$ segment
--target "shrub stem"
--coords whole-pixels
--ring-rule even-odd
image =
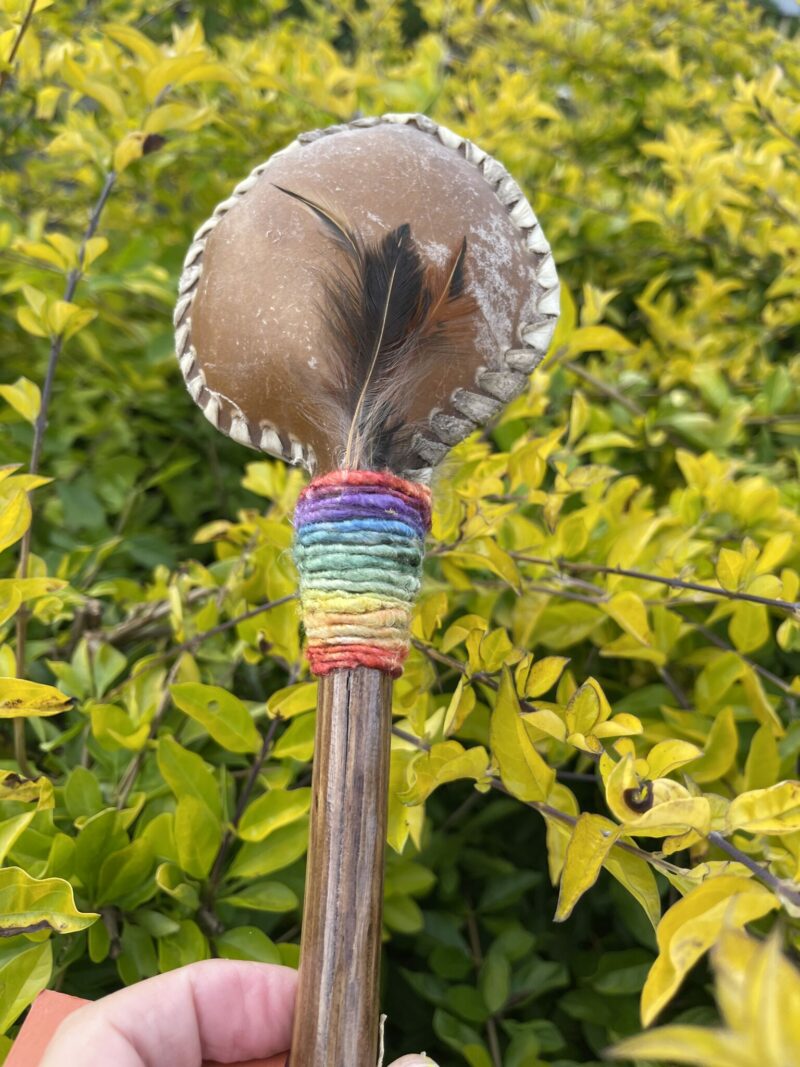
[[[34,475],[38,473],[56,370],[66,334],[62,332],[52,336],[39,413],[35,421],[29,473]],[[63,298],[65,302],[70,303],[84,274],[84,263],[88,242],[95,234],[100,218],[117,178],[117,174],[112,170],[107,174],[99,196],[93,208],[78,251],[76,266],[68,273]],[[24,604],[18,611],[16,621],[16,673],[18,678],[24,677],[27,628],[29,613]],[[24,718],[16,718],[14,722],[14,752],[16,761],[22,774],[31,778],[31,769],[27,755]],[[27,577],[31,551],[32,521],[21,540],[18,575],[22,580]],[[27,24],[23,22],[16,44],[20,41]],[[25,20],[29,20],[36,3],[32,3]],[[14,48],[11,59],[17,53]]]

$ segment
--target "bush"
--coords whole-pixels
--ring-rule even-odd
[[[800,67],[796,45],[762,8],[694,0],[402,3],[168,5],[155,13],[140,0],[92,6],[4,0],[0,122],[7,165],[0,177],[0,269],[6,300],[3,370],[0,625],[0,712],[6,719],[0,788],[1,1046],[7,1051],[21,1013],[45,985],[88,997],[209,955],[296,963],[316,689],[302,663],[288,522],[303,477],[245,452],[204,424],[178,379],[170,321],[176,278],[193,229],[253,166],[304,129],[380,111],[425,111],[497,154],[527,189],[552,243],[563,281],[563,314],[547,363],[491,433],[458,446],[435,485],[436,514],[411,659],[396,692],[387,880],[385,996],[390,1052],[426,1048],[444,1065],[587,1064],[658,1017],[680,1025],[716,1021],[704,955],[713,946],[728,1032],[677,1030],[633,1039],[627,1054],[692,1062],[780,1064],[800,1059],[800,1040],[790,1029],[797,978],[777,950],[798,948],[800,681],[798,414]],[[37,413],[48,431],[31,457]]]

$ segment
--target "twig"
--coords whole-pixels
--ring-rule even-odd
[[[117,809],[123,809],[127,800],[131,789],[142,765],[147,747],[155,737],[171,700],[170,686],[174,683],[180,664],[180,657],[172,665],[165,678],[163,691],[152,720],[145,745],[136,753],[122,777],[117,794]]]
[[[712,831],[708,836],[708,841],[719,848],[732,858],[746,866],[754,875],[758,879],[772,890],[779,897],[789,902],[796,908],[800,908],[800,891],[789,887],[786,882],[777,877],[765,866],[754,860],[748,855],[736,847],[718,832]]]
[[[64,332],[52,336],[44,384],[42,389],[40,409],[35,424],[29,472],[32,476],[38,472],[56,369],[64,341]],[[95,233],[103,210],[115,183],[118,174],[112,170],[107,175],[99,197],[93,209],[79,248],[76,266],[68,273],[63,300],[70,303],[82,276],[87,245]],[[27,608],[23,604],[18,611],[16,622],[16,673],[19,678],[24,677],[28,614]],[[25,737],[25,718],[14,718],[14,748],[15,758],[23,774],[30,778],[31,771],[27,756]],[[31,548],[32,522],[23,535],[20,548],[19,576],[22,580],[27,577]]]
[[[577,824],[577,817],[561,811],[544,802],[530,801],[523,801],[513,795],[496,776],[489,775],[488,779],[489,785],[494,789],[516,800],[545,816],[549,817],[573,827]],[[681,869],[658,856],[637,847],[626,842],[617,840],[612,846],[646,861],[661,871],[677,874],[682,874]],[[427,743],[397,726],[393,726],[391,731],[394,735],[418,748],[423,751],[429,751],[430,747]]]
[[[636,402],[627,397],[618,390],[586,370],[583,366],[572,361],[565,361],[563,366],[585,381],[598,391],[606,395],[617,402],[632,414],[638,417],[643,417],[646,413]]]
[[[204,903],[204,910],[207,916],[213,916],[213,908],[227,857],[234,840],[236,829],[246,809],[262,768],[271,750],[277,729],[281,721],[280,717],[275,717],[271,721],[263,740],[261,748],[251,767],[238,799],[237,805],[229,828],[225,831],[212,867],[207,884]]]
[[[261,614],[294,598],[295,594],[290,594],[276,600],[255,607],[208,630],[195,635],[187,641],[167,651],[163,656],[177,656],[168,673],[164,684],[165,688],[151,723],[146,744],[133,758],[122,778],[119,789],[117,803],[118,809],[123,807],[142,764],[147,746],[154,739],[171,700],[170,687],[174,682],[180,663],[180,655],[185,651],[193,651],[206,639],[233,627],[243,620]],[[158,660],[158,656],[148,657],[147,667],[148,671]],[[128,684],[136,676],[135,672],[122,685]],[[114,691],[106,695],[110,697]]]
[[[11,68],[21,44],[24,36],[28,29],[33,16],[37,0],[30,0],[30,2],[13,43],[7,59],[7,68],[0,72],[0,93],[3,90],[8,80]]]
[[[142,673],[149,670],[154,666],[168,659],[185,651],[194,651],[207,639],[236,626],[241,622],[264,613],[289,601],[295,599],[296,594],[289,594],[281,598],[254,607],[205,631],[201,631],[182,643],[148,657],[142,672],[137,672],[135,668],[128,677],[108,691],[105,699],[110,699],[115,696]],[[99,633],[96,638],[103,639],[103,634]],[[87,638],[95,635],[87,633]]]
[[[251,618],[255,617],[292,600],[296,599],[297,594],[288,594],[276,600],[258,605],[207,630],[194,635],[183,642],[164,651],[148,657],[146,666],[148,670],[154,665],[177,654],[187,651],[194,651],[205,641],[226,631]],[[135,672],[126,682],[137,676]]]
[[[735,652],[745,664],[771,684],[783,692],[794,715],[796,708],[797,693],[781,678],[747,657],[704,625],[688,620],[683,620],[711,643],[722,650]],[[677,611],[680,606],[679,602],[667,602],[666,607],[670,610]]]
[[[552,559],[512,552],[511,556],[518,561],[547,566],[580,573],[598,573],[625,577],[662,584],[671,588],[688,590],[722,598],[758,604],[795,615],[800,611],[800,602],[792,602],[729,590],[676,578],[671,578],[637,570],[591,563],[565,560],[561,558]]]
[[[167,598],[139,606],[125,619],[104,631],[86,632],[87,639],[94,637],[112,645],[120,645],[135,638],[152,635],[147,632],[149,627],[169,615],[172,605]],[[198,588],[190,590],[186,596],[184,606],[191,607],[217,592],[215,588]]]
[[[466,918],[467,928],[473,960],[476,970],[480,971],[483,964],[483,955],[480,940],[480,936],[474,911],[470,902],[466,899]],[[486,1021],[486,1032],[492,1060],[493,1067],[502,1067],[503,1061],[494,1015],[490,1015]]]
[[[688,710],[691,706],[684,692],[678,683],[667,669],[659,666],[658,670],[659,676],[675,698],[679,706],[684,710]]]

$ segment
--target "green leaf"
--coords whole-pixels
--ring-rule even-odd
[[[96,913],[80,913],[76,908],[71,884],[60,878],[35,879],[18,867],[0,868],[0,936],[9,937],[18,934],[48,930],[61,934],[71,933],[85,929],[99,918]]]
[[[509,998],[511,978],[511,969],[509,961],[505,955],[496,949],[492,949],[488,952],[480,971],[478,984],[480,992],[489,1014],[495,1014],[503,1008]]]
[[[209,873],[222,840],[222,822],[204,801],[193,795],[187,795],[179,797],[175,814],[174,833],[179,865],[189,875],[203,880]]]
[[[291,723],[275,744],[272,753],[275,759],[283,759],[290,758],[305,762],[312,758],[314,747],[315,724],[316,714],[302,714]]]
[[[299,906],[298,898],[294,891],[282,883],[274,881],[263,881],[254,883],[236,892],[220,898],[220,902],[236,907],[260,911],[281,913],[293,910]]]
[[[257,927],[249,926],[242,926],[227,931],[215,939],[215,944],[218,956],[223,959],[244,960],[265,963],[279,964],[281,960],[279,951],[275,945],[265,933]]]
[[[124,848],[105,857],[100,868],[96,901],[98,905],[118,903],[147,883],[153,871],[154,857],[150,843],[143,839],[139,839]]]
[[[159,969],[162,973],[200,961],[210,958],[210,949],[207,939],[198,926],[193,920],[188,919],[180,922],[178,931],[159,939],[157,948]]]
[[[96,776],[86,768],[78,766],[72,769],[65,784],[64,791],[64,800],[70,816],[74,821],[82,816],[92,816],[103,807],[103,800],[99,784]]]
[[[170,690],[175,704],[183,711],[207,730],[210,736],[228,751],[245,754],[257,752],[261,746],[261,738],[245,705],[232,694],[217,686],[194,683],[182,683],[171,686]]]
[[[128,843],[128,838],[123,828],[121,814],[114,810],[109,809],[101,812],[86,821],[77,837],[75,848],[75,874],[79,877],[91,899],[95,893],[101,866],[106,857],[123,849]]]
[[[52,942],[48,940],[38,945],[25,941],[0,947],[0,1033],[5,1033],[50,981],[52,968]]]
[[[306,853],[308,839],[308,818],[304,817],[289,825],[278,829],[262,842],[244,844],[232,864],[229,873],[230,878],[249,878],[263,876],[288,867]]]
[[[221,801],[218,787],[213,775],[205,761],[198,755],[185,749],[173,739],[165,736],[159,740],[157,752],[157,760],[160,773],[178,799],[184,796],[193,796],[207,806],[213,815],[221,817]]]
[[[30,811],[11,817],[0,822],[0,865],[4,862],[7,855],[17,840],[34,818],[36,811]]]
[[[254,842],[262,841],[272,833],[304,816],[309,810],[311,802],[311,788],[299,788],[290,790],[272,790],[258,797],[246,809],[237,828],[238,835],[244,840]]]

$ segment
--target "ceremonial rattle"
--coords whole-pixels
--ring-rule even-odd
[[[188,390],[211,424],[238,442],[303,467],[313,476],[296,505],[294,553],[309,666],[319,678],[309,851],[302,928],[299,987],[291,1059],[293,1067],[375,1067],[378,1047],[378,989],[391,723],[391,688],[408,652],[410,617],[421,574],[425,535],[431,520],[431,472],[453,446],[490,420],[526,387],[528,376],[546,354],[559,310],[558,278],[547,241],[523,192],[501,164],[472,143],[422,115],[388,115],[306,133],[251,172],[198,230],[185,259],[175,316],[177,354]]]

